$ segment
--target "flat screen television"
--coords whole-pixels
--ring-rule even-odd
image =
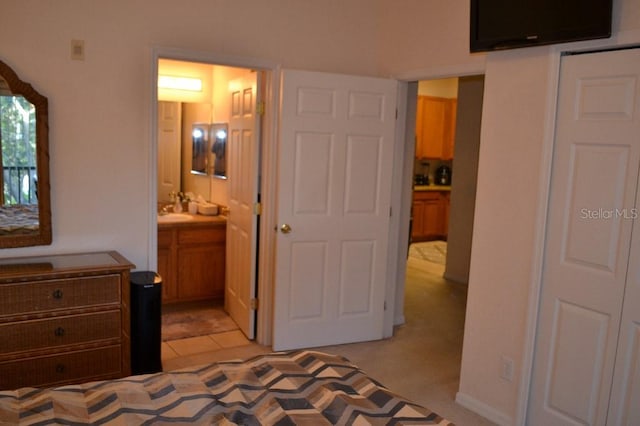
[[[497,50],[611,37],[612,0],[471,0],[470,29],[470,52],[476,52]]]

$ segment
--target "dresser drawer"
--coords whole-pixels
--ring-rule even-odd
[[[54,348],[62,346],[113,339],[120,339],[121,333],[121,314],[119,310],[114,311],[57,317],[47,319],[0,324],[0,360],[3,354],[47,348]]]
[[[57,355],[26,359],[16,361],[0,363],[0,390],[13,389],[28,386],[38,386],[42,387],[74,382],[83,382],[94,380],[115,378],[121,376],[121,348],[118,344],[117,345],[96,349],[72,352]]]
[[[4,284],[0,284],[0,320],[4,316],[18,315],[44,311],[84,307],[94,305],[112,304],[119,305],[121,300],[120,287],[120,275],[114,274],[101,276],[27,282]]]

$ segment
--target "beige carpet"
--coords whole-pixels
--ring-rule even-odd
[[[437,267],[442,271],[445,266],[410,257],[407,264],[404,325],[396,327],[393,337],[383,340],[318,348],[319,350],[344,356],[360,367],[371,376],[394,391],[434,411],[459,426],[494,426],[492,422],[462,407],[455,402],[455,396],[458,391],[467,289],[465,285],[449,282],[442,278],[442,273],[434,273],[433,269]],[[228,359],[248,358],[257,354],[269,352],[271,348],[252,343],[248,345],[173,359],[162,365],[169,370]]]
[[[214,302],[199,302],[176,306],[167,305],[163,306],[162,321],[162,341],[168,341],[182,339],[226,332],[238,329],[234,321],[225,313],[221,304]]]

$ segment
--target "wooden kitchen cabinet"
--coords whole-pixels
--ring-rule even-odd
[[[411,238],[412,242],[434,240],[447,238],[449,202],[449,193],[444,191],[414,191],[413,195],[412,212],[412,223]]]
[[[212,299],[220,299],[224,298],[225,282],[226,226],[226,221],[219,221],[213,222],[206,222],[164,225],[158,229],[158,272],[163,280],[163,303],[168,303]]]
[[[416,157],[421,158],[451,160],[453,157],[455,137],[455,126],[457,106],[457,100],[455,99],[426,96],[418,96],[416,116]]]

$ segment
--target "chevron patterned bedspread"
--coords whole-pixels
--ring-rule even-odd
[[[342,357],[313,351],[294,351],[261,355],[245,361],[228,361],[175,371],[45,389],[27,388],[0,392],[0,424],[39,425],[62,424],[157,425],[162,424],[235,425],[453,425],[440,416],[397,395],[385,388]]]

